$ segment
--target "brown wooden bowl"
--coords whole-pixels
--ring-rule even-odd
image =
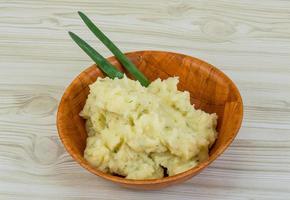
[[[57,126],[60,138],[67,150],[76,161],[82,166],[94,174],[103,178],[130,188],[149,189],[156,189],[182,182],[197,174],[205,168],[221,154],[224,152],[234,139],[241,125],[243,114],[243,106],[240,94],[234,83],[222,72],[213,66],[199,59],[184,55],[170,52],[152,51],[140,51],[126,54],[129,59],[152,81],[158,78],[165,79],[172,76],[179,76],[180,81],[178,86],[179,90],[186,90],[190,92],[191,99],[191,103],[195,104],[195,107],[210,113],[217,113],[218,117],[218,123],[217,128],[218,132],[218,138],[210,151],[210,155],[208,160],[189,170],[179,174],[161,179],[143,180],[131,180],[104,173],[93,167],[84,159],[83,155],[86,144],[87,134],[85,128],[85,122],[79,115],[80,111],[82,110],[88,95],[89,89],[88,85],[96,81],[97,78],[104,76],[100,70],[94,65],[85,70],[76,77],[66,90],[62,98],[58,109],[57,118]],[[119,69],[124,70],[114,56],[107,59]]]

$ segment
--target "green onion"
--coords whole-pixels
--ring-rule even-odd
[[[72,32],[68,32],[71,37],[78,45],[98,66],[106,75],[113,79],[117,77],[117,78],[121,78],[125,75],[123,73],[118,70],[111,64],[101,55],[94,49],[88,44],[78,36]]]
[[[141,84],[142,85],[146,87],[150,84],[149,80],[144,76],[132,62],[128,59],[112,41],[98,28],[97,28],[91,20],[83,13],[79,11],[78,13],[82,19],[88,27],[101,42],[112,52],[121,63]]]

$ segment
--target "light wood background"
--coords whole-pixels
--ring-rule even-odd
[[[248,199],[290,199],[290,0],[218,0],[145,0],[106,0],[100,1],[78,0],[0,0],[0,199],[30,199],[67,199],[71,200],[88,199],[169,199]],[[72,42],[67,33],[70,29],[85,38],[106,56],[112,55],[92,35],[84,26],[77,15],[76,10],[81,10],[88,14],[124,51],[151,49],[173,51],[183,53],[201,58],[220,68],[236,82],[241,92],[245,107],[244,122],[237,138],[230,148],[206,170],[186,183],[158,191],[135,191],[122,188],[92,175],[82,168],[67,154],[59,140],[55,124],[58,103],[65,88],[76,75],[92,63],[90,59]]]

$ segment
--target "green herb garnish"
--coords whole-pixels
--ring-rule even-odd
[[[147,87],[150,83],[149,81],[132,62],[128,59],[112,41],[82,12],[78,12],[78,13],[84,22],[88,27],[101,42],[112,52],[119,61],[133,76],[135,78],[139,81],[141,85]],[[83,40],[73,33],[69,32],[70,35],[77,44],[95,61],[103,72],[107,74],[110,78],[114,78],[116,77],[121,78],[123,77],[123,73],[117,70],[116,68],[112,69],[113,65],[111,65],[108,61],[89,45]]]
[[[68,32],[71,37],[86,54],[92,59],[105,74],[111,78],[121,78],[125,75],[123,73],[118,70],[111,64],[101,55],[94,49],[88,44],[78,36],[72,32]]]

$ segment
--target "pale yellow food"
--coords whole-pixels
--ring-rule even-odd
[[[124,77],[123,79],[98,78],[96,82],[90,85],[90,93],[82,112],[79,114],[86,119],[86,126],[88,134],[87,145],[84,154],[85,159],[91,164],[102,171],[123,176],[129,179],[151,179],[164,177],[164,169],[167,169],[167,174],[170,176],[183,172],[193,167],[208,158],[208,150],[214,142],[217,136],[216,128],[217,120],[217,114],[208,114],[200,110],[196,110],[190,103],[190,97],[188,92],[182,92],[177,90],[178,78],[169,78],[163,81],[158,79],[151,83],[148,88],[143,87],[137,82]]]

